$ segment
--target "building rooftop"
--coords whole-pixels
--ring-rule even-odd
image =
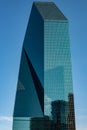
[[[67,19],[64,15],[55,4],[56,3],[50,2],[34,2],[34,4],[43,18],[43,19],[54,20],[67,20]]]

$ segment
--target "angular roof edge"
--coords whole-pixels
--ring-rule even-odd
[[[41,16],[42,16],[45,21],[45,19],[52,20],[67,20],[67,19],[57,6],[56,6],[54,2],[42,2],[37,1],[33,2],[33,3],[39,12]]]

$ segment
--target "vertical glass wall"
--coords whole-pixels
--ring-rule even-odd
[[[44,101],[44,115],[49,117],[51,121],[52,129],[55,130],[75,130],[74,108],[73,93],[72,75],[71,60],[70,49],[70,45],[68,29],[68,21],[66,20],[45,20],[44,25],[44,96],[45,94]]]

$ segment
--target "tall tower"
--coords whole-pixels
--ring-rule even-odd
[[[75,130],[75,123],[74,106],[73,93],[72,72],[71,63],[70,44],[69,37],[68,24],[68,20],[63,14],[56,6],[53,2],[34,2],[32,8],[24,40],[22,51],[20,66],[18,80],[16,96],[15,103],[13,118],[13,130]]]

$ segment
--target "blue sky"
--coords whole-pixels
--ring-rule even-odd
[[[19,67],[20,58],[21,54],[21,50],[25,33],[30,12],[31,7],[33,0],[4,0],[0,0],[0,130],[12,130],[12,118],[15,96],[17,80]],[[68,19],[69,21],[69,26],[70,36],[71,46],[72,64],[73,84],[74,89],[75,101],[76,124],[77,130],[87,130],[87,93],[87,43],[87,0],[53,0],[62,11]]]

